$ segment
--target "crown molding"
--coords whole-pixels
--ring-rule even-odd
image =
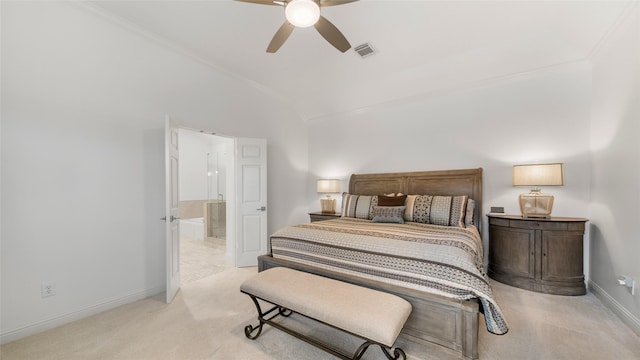
[[[359,114],[377,111],[384,107],[395,106],[453,94],[460,92],[506,84],[531,79],[542,76],[561,73],[565,72],[568,68],[575,68],[579,66],[590,66],[590,63],[585,59],[577,59],[569,61],[530,69],[510,74],[500,75],[472,81],[461,82],[451,86],[439,88],[417,93],[412,95],[380,102],[374,104],[326,114],[305,118],[305,122],[320,121],[338,116],[343,117],[355,116]]]
[[[610,42],[612,38],[623,25],[624,24],[631,19],[633,14],[639,10],[640,6],[640,1],[636,1],[630,2],[625,8],[622,13],[618,18],[603,35],[589,53],[586,58],[589,62],[593,63],[598,56],[600,56],[606,47]]]
[[[112,13],[88,1],[82,0],[69,0],[68,2],[73,4],[110,22],[155,43],[176,53],[190,59],[200,63],[230,78],[240,82],[274,99],[293,112],[300,118],[303,118],[299,111],[291,102],[288,98],[274,91],[270,88],[258,82],[249,79],[234,72],[211,61],[205,57],[190,49],[183,47],[168,39],[154,32],[148,30],[122,17]]]

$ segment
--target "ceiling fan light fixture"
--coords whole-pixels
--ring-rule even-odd
[[[303,28],[313,26],[320,19],[320,9],[318,4],[312,0],[292,0],[285,6],[285,15],[287,20],[294,26]]]

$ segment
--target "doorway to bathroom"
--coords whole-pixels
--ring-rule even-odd
[[[234,139],[186,129],[179,129],[179,146],[180,160],[178,168],[180,233],[180,281],[182,285],[194,282],[220,272],[234,265],[232,249],[228,246],[227,225],[227,199],[233,198],[234,173],[233,168]]]

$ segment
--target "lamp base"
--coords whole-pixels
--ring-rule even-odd
[[[519,202],[520,208],[523,218],[550,218],[553,206],[554,198],[552,195],[542,194],[540,190],[536,189],[527,194],[521,194],[519,197]]]
[[[320,200],[321,206],[321,211],[322,213],[331,214],[335,214],[336,200],[332,198],[324,198]]]

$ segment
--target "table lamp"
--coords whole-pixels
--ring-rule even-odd
[[[321,209],[322,213],[326,213],[335,214],[336,200],[331,197],[331,193],[340,193],[340,180],[334,179],[319,179],[317,182],[317,193],[326,193],[326,197],[320,200],[321,204]]]
[[[524,218],[549,218],[551,214],[554,200],[553,195],[543,194],[540,189],[539,186],[559,186],[564,185],[563,176],[563,163],[553,163],[549,164],[513,165],[512,186],[533,186],[531,192],[527,194],[521,194],[519,197],[519,202],[521,213]]]

